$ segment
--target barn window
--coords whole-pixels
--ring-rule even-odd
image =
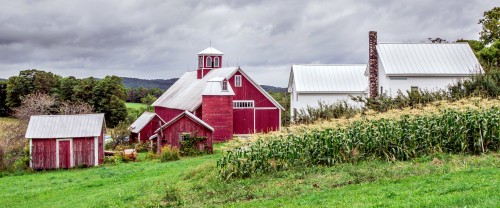
[[[242,76],[240,75],[235,75],[235,87],[241,87],[242,85]]]
[[[418,86],[411,86],[411,92],[418,92],[419,90]]]
[[[211,57],[207,57],[206,61],[207,65],[206,63],[207,67],[213,66],[212,65],[212,61]]]
[[[199,56],[199,67],[203,67],[203,57],[201,56]]]
[[[220,58],[216,57],[214,59],[214,65],[215,67],[219,67],[219,59]]]
[[[222,82],[222,91],[228,91],[227,81],[226,80]]]
[[[253,100],[249,100],[243,101],[239,100],[237,101],[233,101],[233,108],[254,108],[254,102]]]
[[[190,133],[181,133],[179,137],[179,142],[181,142],[185,140],[190,138]]]

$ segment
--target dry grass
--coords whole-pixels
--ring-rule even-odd
[[[19,120],[18,120],[14,118],[0,117],[0,138],[4,137],[3,136],[3,133],[7,131],[8,130],[4,129],[4,126],[7,126],[9,124],[15,124],[19,123]],[[4,124],[6,125],[3,125]]]
[[[395,109],[382,113],[371,110],[366,111],[363,116],[361,113],[349,119],[343,118],[319,121],[313,124],[291,125],[293,126],[282,128],[282,131],[271,132],[266,134],[255,134],[249,137],[243,138],[237,138],[232,140],[226,145],[224,149],[229,149],[250,144],[259,139],[264,139],[275,138],[276,136],[290,134],[301,134],[315,130],[320,130],[335,127],[344,127],[355,121],[366,120],[389,119],[397,119],[404,115],[414,116],[419,115],[435,114],[445,109],[451,109],[459,111],[463,111],[467,109],[490,108],[495,106],[500,107],[500,100],[496,99],[487,99],[474,97],[472,98],[462,99],[454,102],[446,101],[439,101],[431,103],[425,106],[414,108]]]

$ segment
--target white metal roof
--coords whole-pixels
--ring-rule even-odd
[[[86,137],[91,137],[100,136],[104,125],[104,114],[82,114],[78,115],[45,115],[31,116],[25,137],[33,139],[52,138],[63,138]]]
[[[435,76],[458,75],[468,75],[482,72],[482,69],[474,53],[468,43],[383,43],[378,43],[377,49],[381,63],[387,75],[431,75]]]
[[[158,116],[154,113],[150,112],[144,112],[140,117],[135,120],[133,124],[130,125],[129,130],[133,133],[138,133],[156,116]],[[162,119],[159,117],[158,117],[158,118]],[[165,123],[164,121],[163,123]]]
[[[202,102],[202,95],[208,83],[208,80],[212,80],[214,78],[221,77],[227,80],[231,77],[238,71],[272,102],[279,108],[285,109],[277,102],[242,70],[238,67],[227,67],[225,68],[221,68],[213,69],[201,79],[197,79],[197,72],[195,71],[187,72],[182,76],[161,96],[151,105],[153,106],[157,106],[176,109],[192,111],[196,110]]]
[[[169,121],[160,128],[155,131],[156,134],[160,129],[161,129],[165,128],[171,125],[177,121],[179,119],[184,116],[186,116],[191,119],[198,123],[199,123],[207,128],[212,131],[214,131],[213,127],[212,127],[208,124],[194,115],[188,111],[184,111],[184,112],[180,114],[171,120]]]
[[[223,90],[222,87],[222,82],[226,79],[219,77],[217,77],[207,81],[207,85],[206,85],[202,94],[203,95],[219,95],[228,96],[235,95],[235,94],[230,84],[227,84],[227,90]]]
[[[209,47],[205,49],[198,53],[198,55],[222,55],[225,54],[220,51],[212,47]]]
[[[311,93],[331,92],[335,93],[364,92],[368,89],[368,77],[363,74],[366,68],[366,64],[357,64],[355,65],[292,65],[292,68],[289,83],[289,89],[294,83],[297,92],[313,92]]]

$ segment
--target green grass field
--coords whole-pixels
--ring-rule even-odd
[[[227,206],[240,207],[284,206],[293,207],[301,206],[312,207],[364,207],[368,206],[425,207],[429,206],[450,207],[499,207],[500,201],[496,193],[500,193],[500,154],[492,153],[480,156],[438,155],[421,158],[413,161],[399,162],[373,161],[356,164],[344,164],[331,167],[315,167],[302,170],[294,170],[244,179],[233,179],[225,182],[218,178],[215,164],[220,155],[220,148],[225,144],[218,144],[214,155],[186,158],[174,162],[160,163],[157,160],[106,165],[94,168],[65,170],[12,174],[0,178],[0,206],[5,207],[143,207],[156,206],[217,207]]]
[[[135,108],[133,109],[146,108],[147,106],[147,105],[140,103],[131,103],[127,102],[126,105],[127,108]]]

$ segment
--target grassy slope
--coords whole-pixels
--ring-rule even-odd
[[[128,103],[127,101],[126,106],[128,108],[135,108],[133,109],[146,108],[147,106],[147,105],[140,103]]]

